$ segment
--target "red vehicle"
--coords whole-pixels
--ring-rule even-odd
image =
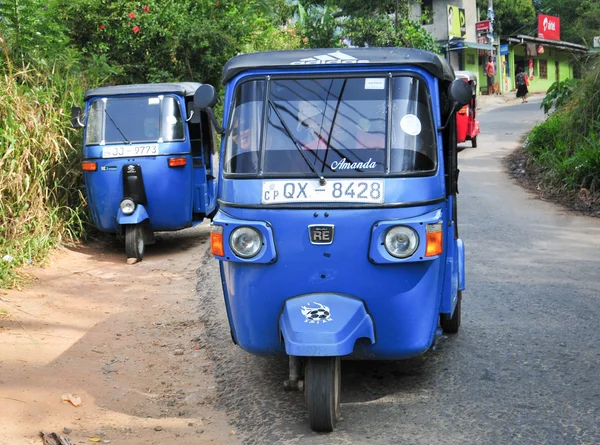
[[[480,131],[480,125],[476,118],[476,102],[477,80],[476,76],[473,72],[467,71],[455,71],[456,78],[460,78],[472,85],[472,98],[469,104],[462,107],[457,113],[456,119],[457,123],[457,143],[462,143],[470,139],[473,148],[477,147],[477,136]]]

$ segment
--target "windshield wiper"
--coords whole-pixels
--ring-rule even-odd
[[[268,98],[269,107],[270,105],[277,116],[281,123],[288,136],[293,142],[295,146],[308,166],[312,172],[316,174],[319,180],[320,185],[323,186],[327,183],[325,177],[316,170],[304,153],[304,151],[300,144],[293,135],[273,102]]]
[[[121,134],[123,138],[125,143],[131,144],[131,143],[124,134],[123,132],[116,123],[115,121],[105,107],[104,111],[111,121],[115,127],[119,132]]]
[[[347,83],[347,79],[344,79],[342,86],[339,93],[335,111],[333,116],[331,125],[328,136],[326,150],[322,165],[322,173],[326,165],[326,161],[327,159],[334,127],[337,116],[341,103],[344,91]]]

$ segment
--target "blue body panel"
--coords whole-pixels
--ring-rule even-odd
[[[120,224],[131,224],[136,220],[148,220],[150,231],[172,231],[190,227],[203,221],[204,217],[214,211],[217,205],[216,195],[217,189],[217,181],[208,177],[202,155],[192,158],[188,127],[185,125],[185,141],[180,142],[158,143],[159,155],[127,158],[102,158],[102,145],[83,145],[83,160],[97,162],[97,171],[83,171],[89,207],[94,225],[103,232],[118,233]],[[136,216],[139,211],[128,217],[120,213],[119,204],[124,197],[123,186],[123,167],[129,164],[138,164],[141,169],[145,193],[147,201],[143,206],[144,218]],[[168,162],[169,157],[186,157],[186,165],[182,167],[169,167]],[[182,110],[186,109],[183,97],[176,96]],[[88,114],[89,100],[86,104],[86,115]]]
[[[370,344],[375,343],[375,335],[373,321],[362,301],[351,297],[332,294],[310,294],[287,300],[280,318],[280,328],[285,344],[286,354],[294,356],[343,356],[351,354],[358,339],[368,339]],[[338,309],[331,312],[331,307]]]
[[[98,170],[84,173],[88,201],[95,226],[101,231],[113,233],[117,232],[117,222],[116,218],[120,202],[124,198],[122,166],[129,164],[139,164],[142,171],[147,202],[146,212],[148,213],[151,231],[163,231],[176,230],[191,226],[192,220],[192,203],[193,197],[192,176],[193,172],[191,156],[187,155],[188,161],[186,166],[174,168],[168,167],[168,156],[162,156],[112,159],[94,159],[98,165]]]
[[[375,222],[396,219],[400,225],[404,219],[413,221],[423,214],[428,220],[431,212],[439,211],[443,219],[447,212],[443,203],[431,206],[396,209],[329,210],[316,209],[294,210],[221,208],[213,220],[216,225],[226,222],[231,227],[233,218],[237,219],[237,225],[259,221],[268,222],[272,227],[277,253],[277,261],[271,264],[231,261],[221,261],[223,287],[231,326],[237,343],[247,351],[258,354],[282,354],[286,352],[279,333],[281,310],[287,300],[303,295],[318,294],[348,295],[364,301],[374,322],[378,340],[372,345],[360,343],[354,353],[355,357],[371,357],[395,359],[412,357],[425,351],[431,346],[438,323],[442,298],[446,255],[441,255],[426,261],[380,264],[369,261],[373,228]],[[308,236],[307,225],[320,223],[336,225],[334,241],[331,245],[312,245]],[[305,318],[299,311],[296,315],[302,322]],[[318,336],[320,325],[312,326]],[[332,314],[341,309],[333,305]]]
[[[371,359],[405,359],[421,354],[431,347],[437,331],[440,313],[450,313],[454,310],[458,290],[464,288],[464,249],[461,241],[456,239],[452,211],[452,197],[446,193],[443,142],[438,131],[438,168],[435,175],[419,177],[383,177],[385,184],[384,204],[364,206],[325,204],[301,204],[278,208],[261,205],[262,181],[258,179],[236,179],[220,177],[218,191],[221,207],[214,219],[214,224],[223,226],[228,233],[240,225],[269,227],[269,237],[263,233],[264,250],[275,252],[273,261],[264,261],[264,256],[258,255],[255,261],[236,258],[226,249],[225,257],[218,257],[227,312],[234,339],[240,347],[254,354],[284,354],[304,356],[339,355]],[[386,229],[396,224],[414,227],[424,244],[426,224],[442,223],[444,250],[439,256],[425,257],[423,245],[412,258],[401,260],[390,256],[381,244]],[[430,90],[435,124],[441,126],[437,79],[420,69],[390,67],[352,69],[352,73],[389,71],[419,73],[427,82]],[[335,225],[334,243],[327,245],[315,245],[310,242],[307,227],[314,224]],[[224,104],[231,104],[236,84],[247,76],[267,74],[257,70],[238,75],[226,87]],[[302,70],[302,74],[348,71],[347,67],[339,65]],[[318,309],[317,316],[329,313],[331,321],[311,323],[307,315]],[[294,74],[292,69],[283,71],[269,70],[268,74]],[[226,105],[224,121],[228,123],[230,110]],[[221,163],[224,158],[224,142],[221,151]]]

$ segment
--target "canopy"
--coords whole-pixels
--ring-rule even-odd
[[[328,49],[314,49],[274,51],[245,54],[234,57],[225,64],[223,75],[223,84],[228,82],[239,73],[253,69],[267,69],[271,70],[280,69],[312,69],[326,65],[338,67],[348,65],[365,67],[380,66],[405,66],[409,65],[420,67],[434,76],[450,82],[455,78],[453,70],[446,60],[434,53],[422,50],[409,48],[330,48]]]

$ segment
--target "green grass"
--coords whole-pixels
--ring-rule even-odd
[[[79,102],[83,94],[80,80],[71,75],[67,66],[56,65],[44,68],[24,67],[15,70],[6,50],[6,63],[0,71],[0,288],[14,287],[19,281],[18,268],[25,264],[43,262],[49,249],[62,242],[74,241],[85,233],[86,218],[84,210],[85,203],[80,167],[80,154],[77,141],[80,136],[70,129],[70,106]],[[12,261],[2,260],[10,256]]]

